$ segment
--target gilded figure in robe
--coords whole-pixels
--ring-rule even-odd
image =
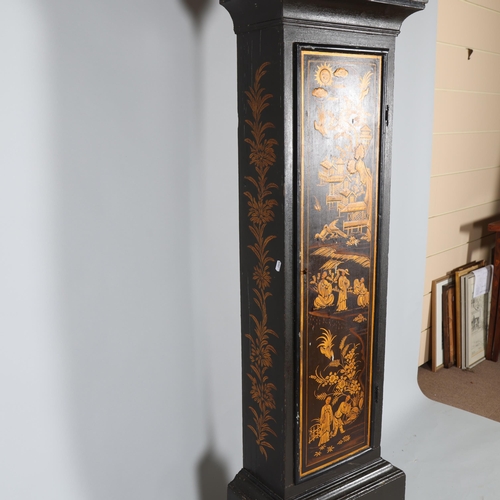
[[[366,287],[364,282],[364,278],[359,279],[361,280],[355,279],[354,281],[353,292],[358,296],[357,301],[358,306],[363,307],[368,306],[369,302],[369,292]]]
[[[322,274],[321,278],[318,282],[317,287],[318,295],[314,301],[314,309],[322,309],[327,307],[333,305],[334,301],[333,289],[331,281],[328,279],[328,275],[325,270]]]
[[[340,276],[338,279],[338,284],[339,292],[337,306],[337,311],[343,311],[348,310],[347,303],[347,296],[350,283],[349,279],[345,276],[349,274],[349,272],[347,269],[339,269]]]
[[[319,446],[320,446],[326,443],[330,440],[330,434],[332,427],[334,423],[334,419],[333,410],[331,404],[331,398],[329,395],[326,399],[325,404],[322,408],[320,418],[320,435]]]
[[[350,401],[351,399],[349,394],[344,401],[340,404],[337,410],[334,415],[334,429],[333,438],[340,431],[341,434],[345,433],[344,426],[344,418],[350,414],[352,406]]]

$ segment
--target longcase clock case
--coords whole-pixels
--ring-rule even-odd
[[[222,2],[232,15],[238,37],[239,188],[243,391],[243,468],[228,488],[229,499],[404,499],[404,474],[380,457],[386,307],[389,210],[391,125],[395,37],[404,18],[424,6],[424,2],[358,0],[346,4],[332,0],[248,2],[240,0]]]

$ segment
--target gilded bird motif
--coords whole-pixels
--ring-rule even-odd
[[[331,239],[337,236],[341,236],[347,239],[347,234],[345,233],[339,228],[337,226],[338,218],[329,224],[325,224],[321,232],[316,234],[314,238],[324,241],[328,239]]]
[[[316,339],[322,341],[318,345],[320,352],[325,356],[332,361],[334,361],[333,343],[336,337],[332,335],[330,331],[322,327],[321,329],[323,333]]]

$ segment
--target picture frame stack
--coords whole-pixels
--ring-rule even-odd
[[[440,278],[433,280],[431,298],[431,367],[432,371],[455,366],[465,370],[472,368],[485,359],[487,345],[491,298],[491,284],[493,273],[493,266],[486,266],[484,261],[475,261],[455,269]]]

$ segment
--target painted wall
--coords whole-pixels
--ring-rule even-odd
[[[419,366],[430,358],[429,350],[431,315],[430,309],[432,280],[442,277],[449,271],[472,260],[484,259],[490,263],[490,251],[494,244],[494,236],[486,230],[488,223],[500,219],[500,41],[498,34],[500,27],[500,2],[486,0],[439,0],[436,68],[433,149],[430,191],[426,272]],[[473,50],[469,58],[468,48]]]
[[[196,64],[197,41],[191,18],[179,2],[118,0],[18,0],[0,3],[1,182],[1,323],[0,376],[2,407],[0,414],[1,466],[0,497],[7,499],[96,500],[124,499],[197,498],[198,463],[207,445],[208,390],[205,386],[207,329],[196,329],[194,315],[195,261],[202,259],[202,239],[191,231],[193,182],[201,171],[199,99],[203,88],[200,64]]]
[[[235,42],[228,14],[212,1],[198,27],[183,2],[170,0],[20,0],[0,3],[0,152],[1,302],[0,395],[1,498],[21,500],[160,500],[214,500],[224,497],[225,486],[241,467],[241,419],[239,332],[236,139]],[[496,499],[500,474],[493,458],[498,448],[499,425],[424,399],[417,388],[416,377],[425,257],[426,212],[428,204],[436,11],[436,3],[408,20],[398,41],[387,359],[383,455],[408,473],[408,500],[431,498]]]

